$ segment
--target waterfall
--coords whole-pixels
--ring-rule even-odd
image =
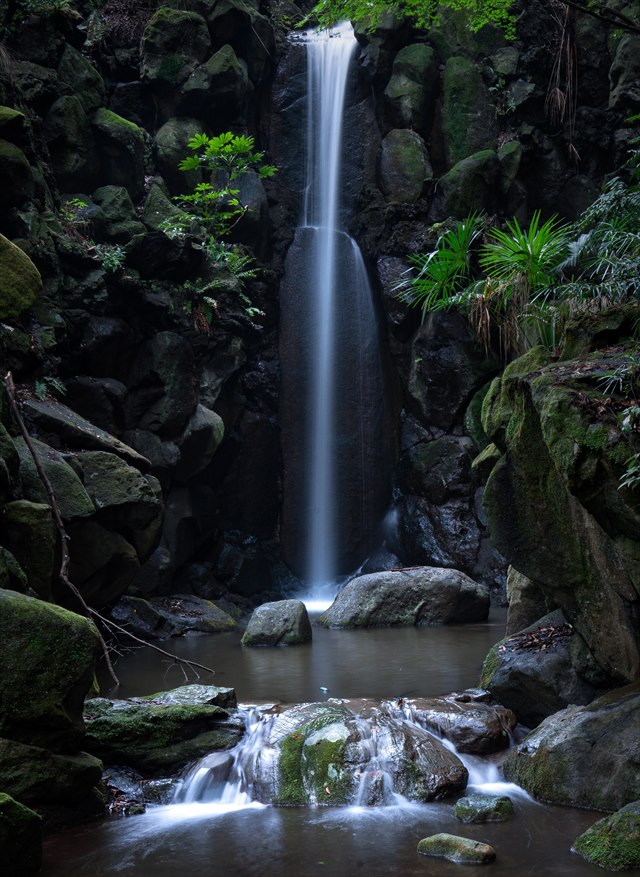
[[[286,562],[313,588],[334,587],[337,579],[359,566],[373,546],[389,497],[391,460],[384,374],[377,321],[366,267],[357,244],[345,230],[353,205],[345,202],[346,182],[362,162],[353,146],[353,132],[347,132],[349,85],[353,77],[356,42],[351,25],[345,24],[331,31],[309,32],[304,39],[306,58],[306,113],[304,155],[304,185],[301,194],[301,220],[287,257],[281,292],[281,414],[284,473],[282,543]],[[345,147],[346,133],[350,134],[349,166]]]

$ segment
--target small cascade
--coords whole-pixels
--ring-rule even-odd
[[[184,778],[174,797],[174,803],[217,803],[241,806],[252,804],[255,799],[251,776],[256,775],[256,763],[264,754],[265,746],[273,716],[263,714],[257,708],[239,709],[240,716],[244,721],[245,733],[240,742],[230,751],[211,753],[199,761]]]
[[[463,763],[469,775],[468,789],[481,793],[528,797],[519,787],[501,780],[498,766],[491,760],[458,752],[452,742],[441,737],[419,720],[410,702],[363,703],[362,711],[355,712],[342,701],[330,701],[325,704],[306,704],[281,712],[245,708],[240,711],[247,730],[239,744],[229,752],[213,753],[200,760],[184,779],[174,798],[174,804],[204,804],[238,808],[274,803],[305,803],[298,796],[294,802],[283,795],[284,775],[297,776],[309,804],[332,804],[334,799],[322,799],[315,787],[315,769],[308,761],[317,747],[343,740],[346,746],[341,761],[333,765],[325,783],[345,782],[349,792],[339,803],[355,807],[412,807],[423,798],[424,789],[429,787],[435,797],[464,789],[464,785],[449,786],[433,769],[419,754],[430,738],[456,755],[459,772]],[[425,784],[418,779],[423,770],[428,778]],[[317,720],[330,722],[315,730]],[[450,764],[440,768],[449,776]],[[292,746],[297,754],[292,762]]]

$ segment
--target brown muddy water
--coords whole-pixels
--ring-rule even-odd
[[[47,839],[42,877],[264,877],[451,877],[462,870],[471,877],[482,872],[497,877],[593,877],[605,873],[570,852],[573,840],[602,814],[540,805],[512,785],[506,790],[514,800],[515,817],[504,824],[464,825],[455,819],[451,801],[370,808],[277,808],[268,806],[213,803],[179,804],[150,808],[143,816],[106,818]],[[170,650],[216,669],[215,677],[200,680],[234,687],[241,703],[320,701],[327,698],[383,698],[439,695],[477,684],[482,661],[490,646],[504,634],[504,612],[494,611],[487,623],[461,626],[355,631],[329,631],[315,627],[313,644],[287,649],[242,648],[236,633],[171,641]],[[181,669],[148,649],[141,649],[122,658],[117,665],[122,684],[117,696],[148,694],[186,684]],[[418,840],[436,832],[449,832],[489,843],[498,851],[496,861],[488,866],[461,866],[416,854]],[[640,870],[624,872],[631,877],[640,877]]]

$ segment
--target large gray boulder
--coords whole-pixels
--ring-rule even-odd
[[[485,659],[480,684],[491,692],[496,699],[514,711],[521,723],[533,728],[545,718],[571,704],[587,704],[604,690],[597,683],[606,681],[581,637],[558,610],[543,617],[532,625],[494,645]]]
[[[598,821],[575,840],[572,850],[594,864],[609,871],[619,871],[640,868],[640,801],[635,801],[622,808],[617,812]]]
[[[311,626],[305,604],[298,600],[282,600],[263,604],[254,610],[242,639],[243,645],[263,645],[267,646],[284,645],[295,645],[309,642],[312,638]]]
[[[331,607],[320,616],[319,623],[328,627],[379,627],[399,625],[418,625],[456,623],[485,620],[489,610],[489,589],[457,570],[432,567],[415,567],[402,570],[369,574],[351,580],[338,595]]]
[[[552,803],[612,812],[640,798],[640,744],[638,735],[640,711],[640,682],[612,691],[585,706],[572,705],[548,718],[525,739],[508,757],[503,768],[506,778],[519,784],[537,799]]]
[[[422,43],[416,43],[400,49],[394,59],[391,76],[384,92],[384,96],[394,126],[413,129],[422,134],[426,134],[427,121],[432,114],[438,83],[438,62],[432,47]]]

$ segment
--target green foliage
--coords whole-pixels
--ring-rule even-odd
[[[443,10],[461,11],[466,14],[469,29],[476,32],[486,25],[492,25],[502,30],[507,38],[511,39],[515,37],[516,18],[512,10],[512,0],[440,0],[395,0],[391,3],[386,3],[381,0],[321,0],[313,8],[307,20],[312,19],[317,21],[321,27],[329,27],[341,21],[349,20],[359,27],[369,31],[374,30],[389,12],[400,18],[409,20],[417,27],[427,29],[440,23]]]
[[[34,391],[36,396],[40,401],[44,401],[49,392],[62,397],[66,394],[66,386],[58,379],[51,376],[44,376],[44,377],[36,379],[34,383]]]
[[[184,171],[202,170],[207,174],[209,180],[197,183],[193,191],[173,198],[181,206],[182,214],[167,220],[161,225],[167,236],[176,237],[191,233],[197,236],[212,268],[225,267],[242,289],[245,281],[256,276],[257,270],[252,257],[236,246],[230,246],[223,241],[250,208],[239,199],[240,191],[234,184],[244,174],[254,169],[263,180],[276,174],[276,167],[263,163],[264,153],[254,150],[254,137],[226,132],[212,138],[201,132],[187,141],[190,152],[177,166]],[[217,311],[217,301],[209,294],[214,290],[226,286],[228,282],[214,273],[214,277],[184,284],[181,305],[184,312],[193,316],[194,324],[199,331],[208,332],[212,318]],[[245,296],[245,309],[250,318],[261,314]]]
[[[219,240],[228,234],[249,209],[239,200],[239,189],[232,184],[250,169],[255,169],[263,180],[276,173],[276,168],[263,163],[264,153],[254,151],[254,137],[226,132],[212,138],[203,133],[197,134],[188,141],[188,146],[191,151],[177,166],[184,171],[202,170],[208,175],[209,181],[197,183],[193,192],[176,196],[175,200],[183,210],[184,218],[177,223],[173,220],[170,225],[189,232],[195,223],[202,228],[207,239]]]
[[[102,268],[109,273],[117,273],[123,266],[126,255],[124,248],[120,245],[100,244],[94,245],[94,251],[100,262]]]

